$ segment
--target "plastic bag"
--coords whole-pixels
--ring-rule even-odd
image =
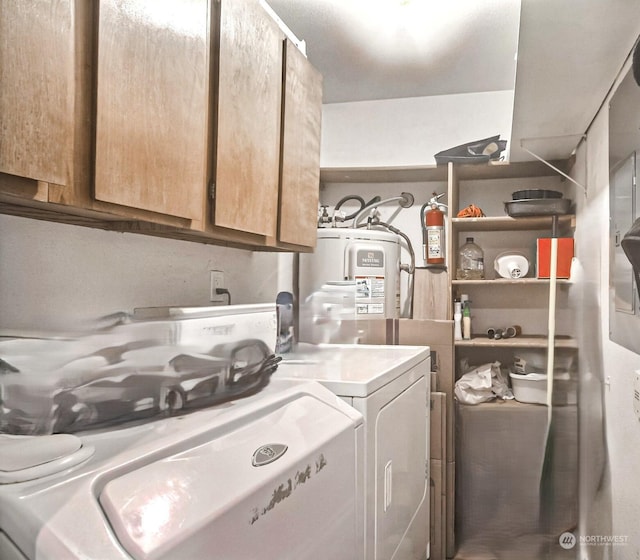
[[[514,398],[506,377],[502,372],[500,362],[496,362],[484,364],[468,371],[456,382],[454,392],[456,397],[461,403],[473,405],[488,401],[497,397],[505,400]]]

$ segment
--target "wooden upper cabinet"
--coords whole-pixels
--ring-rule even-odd
[[[281,163],[280,207],[278,241],[310,247],[316,246],[317,215],[319,191],[320,141],[322,102],[322,76],[288,39],[285,44],[284,96],[283,105],[283,131]]]
[[[8,203],[29,209],[24,199],[44,205],[63,221],[82,214],[102,227],[104,218],[115,228],[138,230],[208,242],[215,240],[251,247],[292,249],[314,247],[318,195],[321,100],[321,78],[295,46],[285,40],[285,34],[259,0],[41,0],[0,2],[0,197],[7,197]]]
[[[212,205],[212,221],[214,225],[275,238],[277,230],[278,192],[280,147],[282,88],[283,35],[276,23],[264,10],[257,0],[220,0],[218,4],[219,30],[217,54],[218,65],[217,74],[215,133],[213,161],[213,179],[215,195]]]
[[[30,0],[26,2],[1,2],[0,11],[0,172],[62,185],[68,185],[74,138],[74,80],[75,58],[74,0]]]
[[[98,18],[95,183],[95,196],[97,200],[189,219],[201,223],[204,218],[208,149],[208,131],[211,15],[210,0],[167,1],[147,0],[100,0]]]

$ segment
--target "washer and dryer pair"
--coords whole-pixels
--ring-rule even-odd
[[[194,411],[85,428],[76,433],[31,435],[0,434],[0,557],[4,560],[56,560],[60,558],[98,558],[106,560],[197,559],[342,560],[423,559],[428,553],[428,515],[427,436],[429,352],[427,348],[335,345],[301,346],[296,354],[287,355],[262,391]],[[234,306],[212,317],[182,315],[150,324],[135,323],[126,333],[162,333],[163,345],[179,343],[193,351],[239,343],[230,371],[245,371],[246,339],[275,340],[275,306]],[[28,372],[30,341],[8,342],[3,348],[20,347],[19,353],[0,352],[2,359],[23,374],[25,393],[12,403],[29,404],[34,387],[59,387]],[[122,391],[121,400],[130,402],[134,414],[157,401],[129,391],[130,373],[121,379],[111,371],[108,385],[99,385],[99,391]],[[183,388],[188,399],[199,386],[188,376]],[[7,389],[0,418],[10,406]],[[5,416],[19,419],[17,404]],[[61,361],[68,358],[66,345],[57,355]],[[114,413],[86,403],[109,417]],[[239,372],[228,379],[244,382]]]

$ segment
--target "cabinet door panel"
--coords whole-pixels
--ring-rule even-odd
[[[220,32],[217,110],[217,138],[214,162],[215,199],[213,207],[213,221],[215,225],[272,237],[276,236],[282,88],[282,35],[277,25],[266,13],[256,0],[221,0],[220,5]]]
[[[31,0],[27,2],[2,2],[0,9],[0,172],[58,184],[67,185],[73,135],[74,30],[72,26],[75,1],[71,0]]]
[[[209,32],[211,20],[208,0],[101,0],[99,11],[97,90],[95,196],[99,200],[199,221],[203,219],[207,161],[207,126],[210,58],[209,49]]]
[[[313,247],[316,243],[316,227],[319,190],[320,140],[322,101],[322,77],[295,46],[287,39],[285,55],[285,84],[284,89],[282,159],[279,224],[279,241]]]

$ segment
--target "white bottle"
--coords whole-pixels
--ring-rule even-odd
[[[462,314],[463,315],[462,320],[463,339],[467,340],[471,340],[471,321],[469,301],[466,301],[464,307]]]
[[[462,317],[461,302],[456,301],[454,305],[454,340],[462,340],[462,327],[461,325],[462,321]]]

